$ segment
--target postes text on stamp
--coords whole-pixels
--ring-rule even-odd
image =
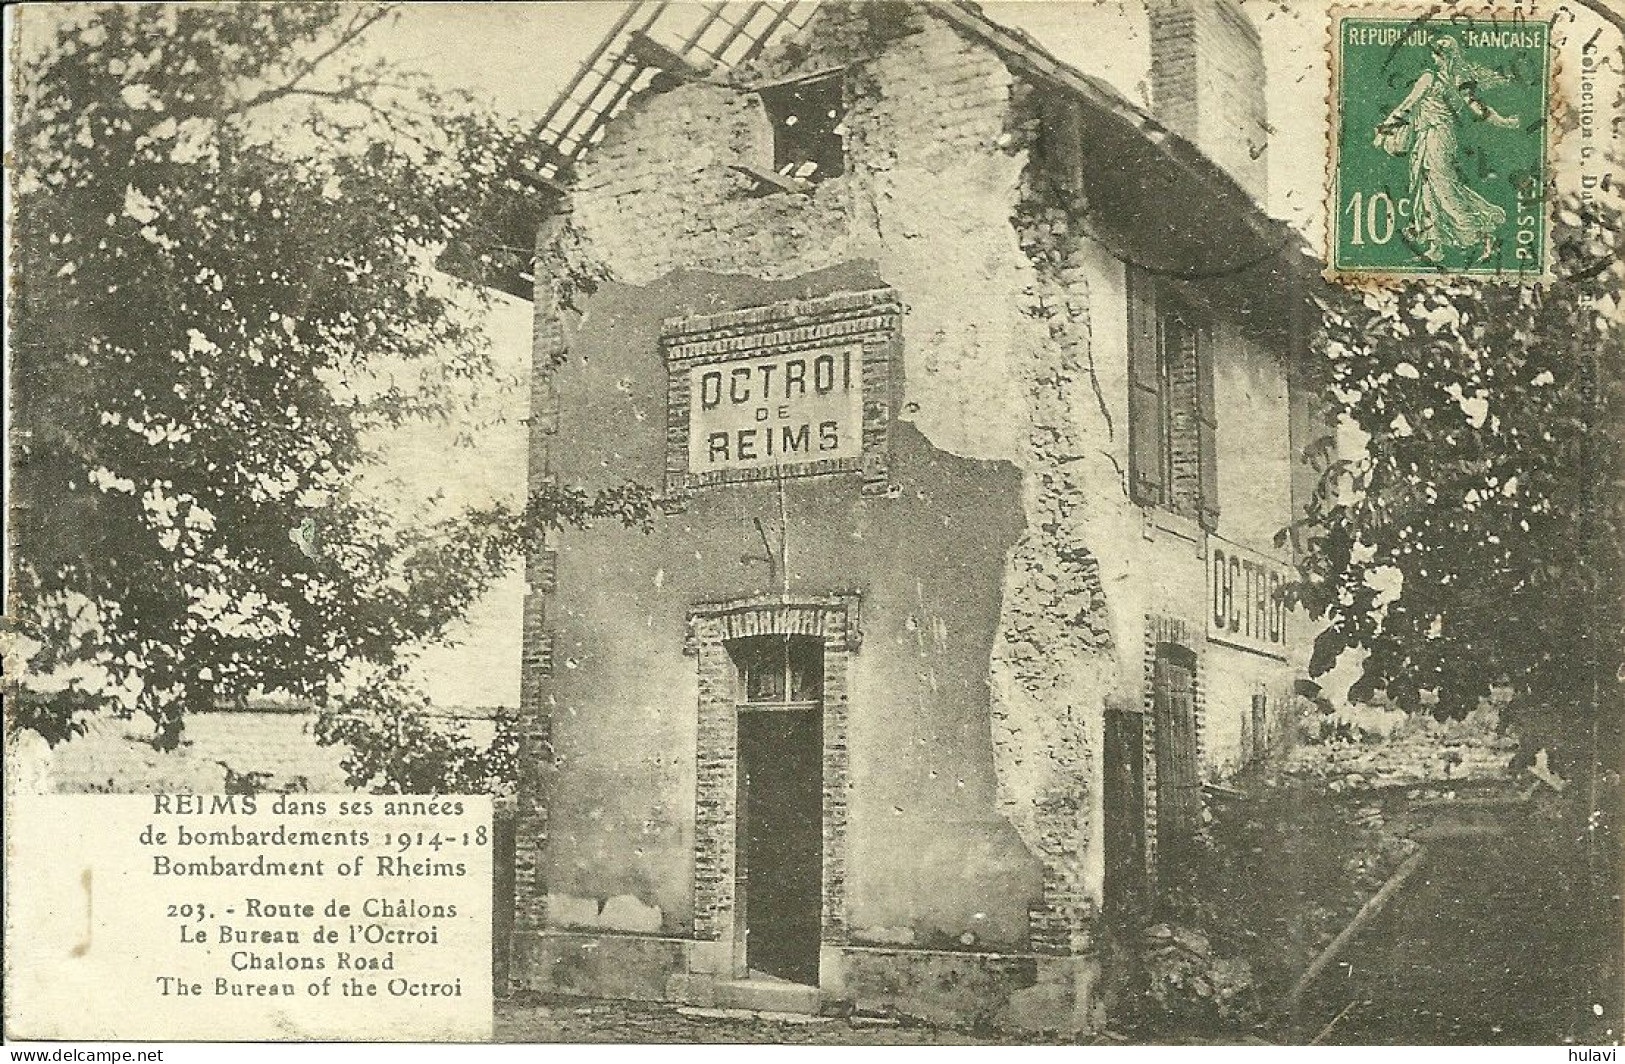
[[[1460,15],[1397,17],[1343,13],[1334,16],[1332,150],[1328,228],[1330,273],[1346,278],[1457,275],[1539,278],[1547,267],[1547,157],[1550,24],[1523,16],[1471,17]]]

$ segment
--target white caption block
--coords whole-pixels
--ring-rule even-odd
[[[491,1033],[492,884],[491,801],[485,796],[231,795],[23,795],[7,799],[7,1033],[15,1038],[153,1040],[229,1039],[487,1040]]]

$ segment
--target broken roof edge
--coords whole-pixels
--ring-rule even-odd
[[[994,52],[1018,75],[1060,91],[1106,124],[1139,141],[1195,185],[1210,191],[1220,206],[1230,211],[1264,248],[1274,248],[1261,257],[1282,262],[1293,276],[1321,275],[1324,265],[1302,232],[1284,220],[1273,217],[1229,172],[1194,144],[1167,127],[1150,112],[1138,106],[1101,78],[1089,75],[1057,57],[1025,31],[996,22],[973,0],[904,0],[911,6],[943,21]],[[571,208],[569,189],[574,183],[573,174],[567,174],[553,201],[542,213],[546,215],[567,214]],[[810,31],[815,22],[810,19],[787,34],[777,33],[761,41],[761,51],[777,48]],[[782,79],[784,84],[827,75],[829,68]],[[765,85],[738,86],[743,92],[761,88]]]
[[[1103,80],[1087,74],[1060,59],[1022,30],[1002,25],[986,15],[974,0],[916,0],[920,9],[939,17],[986,44],[1021,72],[1064,91],[1102,117],[1139,136],[1181,171],[1215,192],[1220,199],[1235,208],[1262,243],[1278,246],[1283,257],[1293,251],[1317,272],[1323,268],[1303,234],[1283,220],[1272,217],[1239,182],[1198,147],[1170,129]]]

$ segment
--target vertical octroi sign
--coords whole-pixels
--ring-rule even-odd
[[[1288,613],[1283,591],[1293,579],[1292,569],[1283,562],[1210,534],[1207,538],[1208,586],[1207,632],[1209,640],[1257,653],[1280,658],[1286,658]]]

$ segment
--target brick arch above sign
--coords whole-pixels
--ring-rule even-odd
[[[878,288],[782,302],[712,314],[670,318],[663,323],[662,346],[668,371],[667,493],[677,494],[720,484],[772,481],[781,478],[860,473],[865,493],[884,493],[889,485],[889,423],[895,400],[902,305],[894,288]]]

